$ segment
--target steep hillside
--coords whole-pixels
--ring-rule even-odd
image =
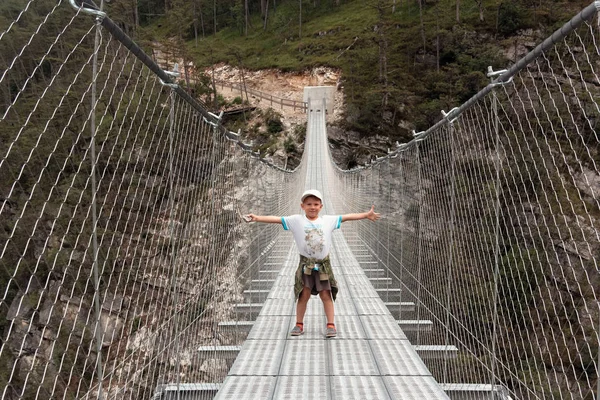
[[[410,140],[412,131],[425,130],[441,118],[440,110],[449,110],[467,100],[488,82],[485,72],[490,65],[497,70],[505,68],[525,54],[567,20],[587,5],[590,1],[535,1],[487,0],[471,2],[452,0],[425,1],[361,0],[281,1],[268,2],[249,1],[245,2],[223,1],[217,5],[206,2],[174,2],[158,7],[166,10],[166,16],[146,21],[148,25],[138,30],[140,38],[163,41],[168,38],[173,57],[181,58],[202,70],[220,62],[246,70],[276,69],[282,72],[310,73],[313,68],[322,66],[340,70],[339,88],[344,92],[343,116],[337,124],[340,131],[362,138],[378,136],[386,138],[389,145]],[[210,104],[214,101],[209,74],[193,89]],[[352,167],[352,159],[362,160],[363,149],[341,162]]]

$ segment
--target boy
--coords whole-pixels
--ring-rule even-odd
[[[333,230],[340,228],[342,222],[355,220],[368,219],[374,222],[380,218],[380,214],[374,211],[374,206],[367,212],[341,215],[337,216],[318,216],[323,206],[323,197],[319,190],[306,190],[301,197],[301,207],[305,215],[294,215],[286,217],[270,216],[261,216],[249,214],[243,218],[247,222],[281,223],[284,229],[291,231],[300,254],[300,262],[297,270],[294,289],[297,300],[296,314],[297,318],[296,326],[291,331],[291,336],[298,336],[304,334],[303,323],[304,316],[310,296],[318,294],[323,302],[325,314],[327,318],[326,337],[335,337],[337,333],[334,322],[334,302],[338,290],[329,259],[329,251],[331,243],[331,234]]]

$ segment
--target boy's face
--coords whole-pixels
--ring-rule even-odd
[[[322,201],[317,198],[313,196],[307,196],[301,204],[301,208],[305,213],[308,219],[312,220],[317,218],[319,213],[323,206]]]

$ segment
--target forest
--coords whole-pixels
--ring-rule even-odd
[[[341,129],[360,133],[361,137],[380,136],[388,138],[390,143],[409,141],[413,131],[425,130],[441,118],[440,110],[448,110],[466,101],[489,82],[486,72],[489,66],[496,70],[507,68],[588,4],[590,1],[519,0],[225,0],[141,0],[136,1],[112,1],[108,3],[109,15],[142,44],[149,47],[158,42],[165,43],[181,58],[201,68],[207,68],[216,63],[225,63],[244,69],[274,68],[283,71],[304,71],[319,66],[327,66],[341,70],[341,82],[345,95],[344,117]],[[208,80],[196,79],[202,84],[194,90],[210,104],[215,99]]]

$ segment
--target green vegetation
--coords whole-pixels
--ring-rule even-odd
[[[270,134],[277,134],[283,130],[283,124],[281,119],[281,115],[277,113],[271,109],[269,109],[265,116],[267,127],[267,132]]]
[[[155,16],[141,22],[140,37],[147,40],[183,39],[178,53],[203,69],[219,61],[249,69],[277,68],[283,71],[304,71],[317,66],[327,66],[340,69],[346,104],[343,129],[358,131],[362,136],[383,135],[393,141],[406,141],[411,138],[410,129],[424,130],[441,118],[441,109],[448,110],[464,102],[489,82],[485,74],[488,65],[501,70],[512,61],[505,58],[502,46],[514,44],[512,36],[529,27],[540,31],[543,35],[572,16],[590,1],[548,1],[484,0],[480,2],[461,2],[457,13],[457,0],[422,1],[422,9],[419,1],[364,0],[283,0],[270,2],[267,10],[264,2],[249,0],[247,19],[243,1],[173,1],[168,4],[155,0],[151,6],[165,11],[165,16]],[[139,5],[141,10],[150,7],[149,1]]]

